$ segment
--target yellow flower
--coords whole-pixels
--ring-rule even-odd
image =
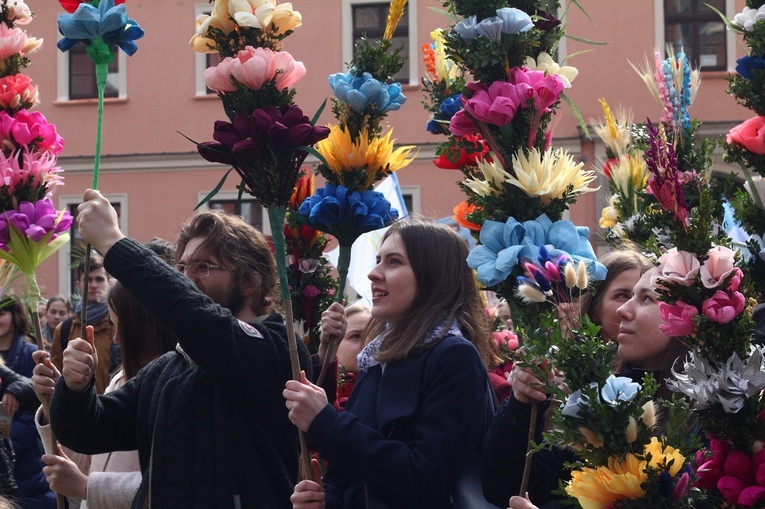
[[[435,53],[435,67],[437,80],[444,82],[450,86],[460,76],[461,72],[457,65],[450,59],[446,55],[444,40],[444,31],[441,29],[436,29],[430,34],[435,46],[434,55]]]
[[[392,128],[384,137],[375,137],[369,141],[368,131],[365,127],[354,142],[349,131],[336,125],[331,125],[329,137],[316,144],[316,149],[326,160],[329,168],[339,177],[339,182],[344,185],[344,174],[349,173],[365,172],[367,176],[366,182],[367,188],[371,187],[379,178],[405,167],[411,163],[415,156],[408,158],[415,146],[404,146],[393,150],[395,140],[391,140]]]
[[[643,472],[646,462],[631,454],[627,454],[622,462],[616,457],[609,458],[608,466],[603,466],[596,468],[585,467],[580,470],[575,470],[571,472],[572,479],[565,489],[568,494],[577,499],[583,509],[605,509],[619,500],[634,500],[646,495],[640,485],[647,480],[647,475]]]
[[[202,14],[197,17],[196,22],[196,34],[190,39],[190,44],[195,51],[202,53],[217,53],[215,41],[207,37],[208,29],[213,28],[220,29],[223,33],[228,34],[235,30],[235,25],[229,17],[229,0],[216,0],[210,15]]]
[[[637,192],[644,189],[647,185],[649,177],[649,173],[645,161],[640,153],[635,155],[623,155],[618,159],[616,163],[610,166],[610,179],[620,193],[628,197],[633,196]]]
[[[604,207],[602,211],[602,216],[599,221],[600,228],[611,228],[616,225],[619,220],[618,213],[616,207],[619,201],[619,195],[613,195],[610,199],[609,206]]]
[[[631,143],[631,133],[629,129],[633,122],[633,120],[631,112],[619,109],[615,117],[604,98],[599,98],[599,102],[603,111],[605,119],[604,123],[597,121],[593,123],[593,129],[606,145],[617,157],[626,153]]]
[[[494,194],[496,195],[502,193],[502,183],[507,181],[511,178],[510,174],[505,171],[497,161],[496,157],[489,154],[485,160],[476,159],[476,164],[483,174],[486,180],[482,180],[467,178],[464,184],[475,193],[481,196],[488,196]]]
[[[539,149],[533,148],[527,155],[520,151],[513,159],[513,168],[515,175],[508,178],[507,182],[518,187],[530,196],[538,196],[543,205],[549,204],[553,199],[560,198],[566,193],[569,197],[598,190],[586,187],[595,179],[594,171],[582,171],[583,163],[576,163],[567,151],[560,149],[553,151],[540,152]]]
[[[683,466],[685,462],[685,456],[677,449],[668,445],[664,445],[657,437],[652,437],[650,441],[646,446],[643,453],[652,457],[648,463],[648,467],[657,470],[667,470],[672,477],[676,476]],[[670,461],[673,464],[669,465]]]
[[[531,70],[543,71],[547,75],[555,74],[560,78],[566,88],[571,88],[571,82],[578,76],[578,71],[575,67],[569,66],[560,66],[547,52],[541,52],[536,60],[532,57],[527,57],[525,61],[524,65]]]
[[[292,3],[278,4],[276,0],[229,0],[229,6],[228,13],[235,21],[240,26],[256,28],[262,31],[273,31],[273,35],[277,36],[302,25],[302,18],[300,12],[292,10]]]

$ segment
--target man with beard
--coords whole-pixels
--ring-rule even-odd
[[[281,392],[291,373],[285,324],[272,308],[268,297],[277,283],[275,262],[266,237],[238,217],[212,212],[198,214],[182,230],[177,246],[177,272],[138,243],[120,233],[114,209],[100,193],[89,189],[79,209],[78,224],[83,237],[103,254],[105,266],[158,320],[178,336],[179,348],[149,364],[117,391],[98,397],[92,383],[98,360],[90,338],[72,340],[65,351],[62,376],[55,388],[51,413],[53,432],[64,445],[89,454],[138,448],[143,480],[132,507],[258,507],[291,508],[289,500],[296,479],[299,450],[297,431],[288,420]],[[302,369],[311,371],[307,350],[300,341]]]

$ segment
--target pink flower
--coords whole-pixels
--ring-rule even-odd
[[[720,478],[717,484],[717,488],[727,501],[734,504],[738,502],[739,497],[742,492],[747,486],[745,482],[733,476],[726,475]]]
[[[698,479],[695,486],[702,489],[713,490],[717,488],[717,484],[723,474],[723,463],[715,459],[706,462],[700,465],[697,470]]]
[[[565,85],[558,75],[554,74],[545,75],[543,71],[530,70],[525,68],[513,68],[508,75],[508,81],[519,86],[527,85],[533,89],[532,96],[534,99],[534,107],[537,112],[547,111],[550,106],[557,102],[561,94],[565,87]]]
[[[708,257],[700,269],[701,280],[703,285],[707,288],[716,288],[731,274],[734,268],[735,257],[735,252],[729,248],[722,246],[714,246],[708,253]]]
[[[753,507],[760,501],[765,500],[765,488],[758,486],[749,486],[743,490],[739,496],[737,503],[742,506]]]
[[[464,110],[473,118],[483,122],[501,127],[505,126],[511,122],[515,116],[518,109],[524,107],[526,102],[533,97],[533,88],[524,82],[518,85],[502,81],[495,81],[488,88],[478,83],[471,83],[466,87],[473,93],[464,105]]]
[[[683,497],[690,483],[690,477],[687,471],[686,473],[685,471],[679,479],[672,493],[672,497],[671,497],[673,501],[680,501]]]
[[[498,348],[505,347],[511,350],[516,350],[520,345],[518,336],[510,330],[504,329],[506,330],[492,332],[491,337],[492,341]]]
[[[27,36],[25,31],[18,28],[10,28],[4,23],[0,23],[0,59],[5,60],[14,55],[15,54],[21,54],[27,41]]]
[[[276,52],[266,48],[255,48],[248,46],[237,54],[236,58],[226,58],[217,66],[205,70],[205,82],[208,87],[219,92],[232,92],[237,89],[231,82],[232,77],[240,84],[252,90],[259,90],[268,82],[273,80],[277,89],[282,90],[293,86],[305,76],[306,70],[302,62],[297,61],[287,52]]]
[[[712,321],[723,324],[730,322],[744,310],[746,303],[746,299],[744,295],[739,292],[732,292],[730,295],[722,291],[718,290],[713,295],[702,303],[702,313]]]
[[[304,296],[309,299],[313,299],[321,293],[319,289],[316,286],[312,285],[307,285],[303,290],[303,296]]]
[[[476,134],[480,131],[473,120],[467,116],[464,110],[461,110],[451,117],[449,128],[451,133],[456,136],[467,136]]]
[[[758,154],[765,155],[765,117],[761,116],[756,116],[731,129],[727,136],[725,141],[729,144],[735,143],[742,146],[751,152]]]
[[[743,274],[742,270],[737,267],[733,268],[733,274],[729,281],[728,291],[734,292],[739,290],[740,283],[743,278]]]
[[[8,195],[16,195],[19,199],[28,201],[37,200],[42,190],[43,194],[50,193],[53,187],[63,184],[63,178],[59,175],[62,171],[60,167],[56,166],[56,158],[52,152],[32,152],[21,149],[6,155],[0,150],[0,181],[8,187]],[[27,192],[22,196],[18,196],[19,190],[23,188]]]
[[[13,112],[23,108],[30,108],[36,104],[38,100],[38,94],[37,87],[32,84],[32,79],[22,74],[16,74],[0,78],[0,109]]]
[[[671,281],[684,286],[690,286],[694,281],[700,269],[700,263],[693,253],[682,251],[678,251],[676,247],[663,254],[659,260],[659,266],[656,277]]]
[[[754,482],[754,478],[751,469],[751,459],[748,453],[738,450],[733,450],[728,453],[724,463],[724,471],[725,475],[731,475],[743,481],[748,485],[752,485]]]
[[[10,134],[17,145],[23,145],[28,146],[34,144],[41,151],[49,150],[56,155],[60,154],[63,149],[63,139],[58,134],[54,125],[48,123],[42,113],[38,112],[32,112],[22,109],[15,114],[12,118],[12,124],[10,124]],[[8,125],[4,122],[1,124],[3,128]],[[6,112],[0,112],[1,115]],[[2,133],[5,134],[4,128]]]
[[[678,300],[674,305],[664,302],[659,302],[659,310],[662,318],[666,323],[660,324],[661,331],[666,335],[671,337],[676,336],[685,336],[692,335],[696,330],[696,325],[693,319],[698,313],[697,307]]]

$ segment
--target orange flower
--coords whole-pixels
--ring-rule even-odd
[[[298,210],[300,206],[308,197],[312,196],[315,190],[314,178],[313,173],[310,171],[298,179],[292,195],[289,201],[289,207],[294,210]]]
[[[426,67],[426,71],[433,80],[437,79],[436,73],[435,58],[435,51],[429,43],[424,43],[422,46],[422,50],[424,55],[423,59]]]
[[[471,222],[467,218],[468,215],[477,210],[476,206],[468,203],[467,201],[464,201],[455,206],[453,210],[454,214],[453,219],[460,225],[472,231],[481,231],[481,226]]]

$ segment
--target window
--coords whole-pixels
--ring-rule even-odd
[[[385,31],[390,3],[355,4],[352,9],[353,15],[353,41],[354,47],[364,35],[371,40],[381,39]],[[402,46],[401,55],[404,61],[402,69],[394,77],[398,82],[409,83],[409,39],[408,16],[408,4],[391,39],[392,48],[398,48]]]
[[[351,62],[355,45],[364,33],[369,39],[378,39],[383,36],[386,24],[390,2],[383,2],[372,0],[343,0],[343,62]],[[405,85],[415,85],[419,83],[417,66],[419,57],[416,40],[417,28],[416,14],[417,10],[416,0],[408,1],[403,15],[392,38],[392,47],[403,46],[401,55],[405,61],[402,70],[393,78]]]
[[[84,255],[86,244],[78,230],[76,219],[78,205],[82,202],[82,197],[61,197],[59,201],[59,209],[67,209],[74,219],[69,231],[70,239],[68,246],[59,250],[59,290],[62,295],[72,295],[76,289],[76,285],[79,275],[77,266]],[[119,226],[122,232],[127,234],[127,195],[106,195],[117,213]]]
[[[66,52],[57,52],[58,86],[58,101],[64,101],[88,99],[97,99],[98,95],[95,73],[95,65],[87,54],[85,45],[78,44]],[[108,67],[107,80],[104,97],[109,98],[126,98],[127,79],[125,70],[127,65],[127,55],[115,47],[113,51],[116,57]]]
[[[200,211],[215,210],[221,210],[230,214],[235,214],[239,216],[266,235],[271,235],[271,230],[266,209],[259,204],[259,202],[249,195],[243,195],[240,202],[238,199],[238,191],[219,191],[216,196],[199,208]],[[199,193],[198,199],[200,201],[206,197],[208,192]]]
[[[726,0],[664,0],[664,42],[678,52],[683,49],[688,56],[692,66],[706,71],[715,70],[726,70],[728,62],[727,53],[727,33],[725,25],[716,12],[709,8],[706,4],[710,5],[722,12],[727,13]]]
[[[409,215],[421,213],[421,207],[420,186],[414,185],[402,185],[400,188],[403,201]]]

